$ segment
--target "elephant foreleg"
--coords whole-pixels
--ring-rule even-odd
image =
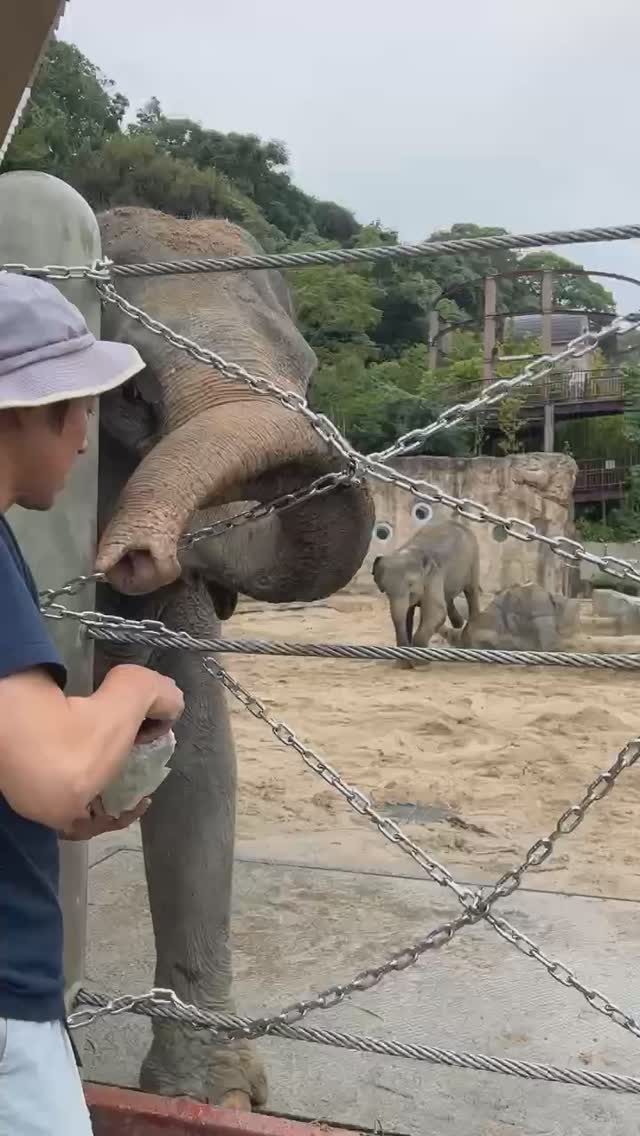
[[[232,973],[229,933],[235,817],[236,766],[223,690],[202,668],[200,656],[175,650],[155,653],[150,664],[173,678],[185,693],[186,711],[176,730],[177,744],[170,775],[158,790],[142,823],[143,846],[157,957],[155,985],[173,989],[184,1000],[212,1010],[230,1010]],[[263,1103],[266,1096],[265,1078],[249,1043],[215,1043],[206,1032],[193,1030],[176,1022],[153,1021],[153,1042],[141,1068],[141,1088],[167,1095],[185,1095],[230,1107],[249,1107],[250,1102]],[[162,614],[169,627],[185,629],[195,635],[217,635],[217,623],[207,591],[197,582],[179,589]]]
[[[450,622],[453,628],[458,629],[462,628],[465,622],[457,609],[453,598],[449,598],[446,602],[447,612]]]
[[[476,580],[472,584],[464,588],[464,594],[467,601],[468,613],[468,621],[475,619],[480,613],[480,589]]]
[[[413,637],[414,620],[416,608],[417,605],[410,605],[407,610],[406,617],[406,630],[408,645],[411,645]]]

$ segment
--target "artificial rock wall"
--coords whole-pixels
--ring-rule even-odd
[[[529,453],[503,457],[450,458],[446,457],[421,457],[398,459],[393,466],[409,477],[427,481],[458,497],[472,498],[504,517],[514,516],[532,521],[541,533],[573,536],[573,508],[572,495],[577,466],[567,455]],[[481,585],[484,592],[493,593],[511,585],[534,581],[554,592],[568,593],[569,572],[563,561],[538,542],[525,543],[499,533],[495,536],[493,525],[466,522],[477,536],[480,551]],[[364,564],[351,585],[352,590],[374,590],[370,567],[375,557],[404,545],[423,525],[454,517],[452,511],[440,505],[430,506],[395,486],[373,481],[371,485],[376,507],[376,521],[369,550]]]

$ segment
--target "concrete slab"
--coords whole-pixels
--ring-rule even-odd
[[[637,1073],[638,1041],[588,1007],[584,1001],[483,927],[463,931],[449,946],[338,1009],[309,1017],[320,1025],[449,1048],[629,1074]],[[525,1081],[272,1039],[258,1043],[271,1075],[270,1109],[285,1115],[410,1136],[511,1136],[522,1133],[550,1136],[625,1136],[640,1125],[639,1098],[609,1092]],[[377,962],[457,912],[456,902],[428,881],[343,870],[245,862],[236,867],[234,930],[236,990],[243,1013],[273,1010]],[[549,953],[571,964],[584,980],[600,988],[631,1011],[640,1009],[640,903],[522,891],[502,910]],[[143,990],[152,983],[153,952],[140,850],[116,848],[90,871],[88,979],[100,989],[118,993]],[[130,1016],[100,1021],[90,1030],[84,1050],[86,1078],[132,1087],[147,1043],[149,1024]]]

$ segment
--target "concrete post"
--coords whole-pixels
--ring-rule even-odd
[[[493,368],[496,339],[496,299],[497,293],[495,276],[486,276],[484,282],[484,323],[483,346],[483,384],[491,383],[494,377]]]
[[[0,175],[0,262],[17,262],[32,265],[89,263],[101,255],[99,230],[93,212],[83,198],[62,181],[42,173],[21,171]],[[92,421],[89,451],[73,472],[63,495],[50,512],[42,515],[12,508],[9,519],[40,587],[55,586],[72,577],[92,572],[96,540],[97,483],[97,421]],[[65,983],[68,1002],[72,998],[84,975],[87,874],[87,850],[85,844],[61,844],[61,900],[65,924]],[[91,641],[81,636],[79,629],[72,621],[50,621],[50,627],[69,671],[68,691],[77,695],[91,692],[93,677],[93,651]],[[87,280],[60,283],[60,290],[82,310],[92,331],[99,336],[100,306],[94,284]],[[79,610],[94,606],[94,590],[88,587],[77,597],[68,597],[65,602]]]
[[[551,400],[544,403],[544,429],[543,448],[544,452],[554,452],[555,436],[555,405]]]

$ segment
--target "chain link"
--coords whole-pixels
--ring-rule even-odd
[[[639,1038],[640,1023],[610,1000],[607,996],[583,983],[569,966],[548,956],[522,932],[502,917],[494,914],[490,909],[496,901],[512,894],[520,885],[524,874],[548,859],[559,837],[574,832],[592,805],[610,792],[621,773],[635,764],[640,756],[640,738],[631,740],[619,753],[609,769],[591,782],[579,804],[565,810],[549,837],[534,842],[519,866],[501,877],[486,893],[481,889],[476,891],[458,883],[447,869],[412,840],[393,820],[381,816],[373,807],[367,796],[343,780],[340,774],[314,751],[299,740],[291,728],[273,718],[260,700],[250,693],[214,659],[203,660],[203,667],[224,686],[253,716],[267,725],[282,744],[295,750],[307,766],[341,794],[355,811],[369,819],[383,837],[399,847],[416,862],[435,883],[452,891],[465,909],[467,920],[450,931],[446,942],[463,926],[484,919],[506,940],[526,956],[542,965],[553,979],[580,993],[593,1008]],[[437,932],[452,928],[452,924],[447,924]]]
[[[581,823],[591,807],[610,793],[621,773],[635,764],[640,756],[640,739],[632,739],[625,745],[607,771],[599,774],[588,786],[583,797],[579,803],[568,808],[559,818],[553,831],[545,838],[536,841],[529,849],[522,863],[516,868],[505,873],[482,899],[493,903],[495,899],[509,896],[519,886],[524,873],[533,867],[540,867],[552,853],[558,839],[574,832]]]
[[[591,1007],[634,1035],[640,1038],[640,1024],[598,990],[584,984],[567,965],[548,956],[521,931],[489,909],[498,900],[513,893],[520,884],[525,871],[546,861],[558,838],[575,830],[592,804],[606,796],[622,771],[634,765],[640,754],[640,738],[628,743],[607,772],[599,775],[589,786],[580,804],[567,809],[559,819],[551,836],[533,844],[519,867],[505,875],[485,894],[460,885],[447,869],[417,845],[389,818],[382,817],[372,806],[366,795],[343,780],[339,772],[298,739],[290,727],[272,717],[259,699],[252,695],[215,660],[207,659],[202,664],[253,716],[268,725],[276,739],[284,746],[295,749],[309,768],[339,792],[353,809],[371,821],[383,837],[402,848],[434,882],[453,891],[465,910],[457,918],[440,925],[415,943],[399,951],[379,965],[368,968],[344,984],[333,984],[315,996],[295,1002],[276,1014],[244,1021],[240,1027],[215,1026],[217,1035],[228,1040],[264,1036],[277,1026],[294,1024],[313,1011],[336,1006],[353,993],[369,990],[390,974],[399,972],[415,964],[426,951],[444,946],[463,928],[484,919],[508,942],[526,956],[539,963],[555,981],[580,993]],[[71,1014],[71,1026],[85,1025],[106,1014],[117,1014],[150,1006],[170,1005],[195,1025],[203,1025],[203,1011],[181,1001],[173,991],[156,989],[139,996],[127,995],[108,1001],[105,1005],[89,1007]]]
[[[111,269],[112,263],[107,257],[95,261],[90,265],[63,266],[57,265],[48,265],[37,267],[33,267],[23,263],[5,263],[0,266],[0,271],[8,271],[16,274],[57,281],[88,279],[97,282],[110,282],[112,274]]]

